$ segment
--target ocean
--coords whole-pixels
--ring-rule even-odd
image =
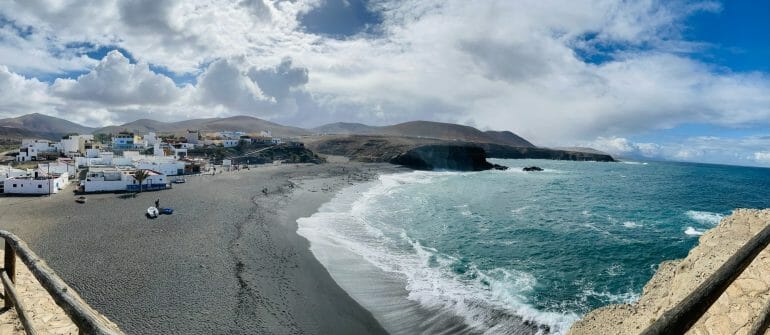
[[[633,162],[611,163],[535,160],[491,160],[510,167],[509,171],[459,172],[431,172],[419,171],[381,176],[378,180],[344,189],[314,215],[298,220],[300,234],[311,242],[311,250],[341,286],[376,317],[392,334],[563,334],[572,323],[591,310],[608,304],[634,302],[662,261],[685,257],[700,235],[736,208],[770,208],[770,169],[671,162]],[[543,166],[543,172],[521,172],[522,166]]]

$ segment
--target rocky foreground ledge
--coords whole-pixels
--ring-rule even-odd
[[[698,246],[691,250],[685,259],[664,262],[653,277],[646,285],[639,301],[631,305],[611,305],[592,311],[573,325],[567,334],[638,334],[669,309],[680,301],[712,274],[732,255],[752,237],[770,223],[770,209],[760,210],[738,209],[730,216],[722,220],[718,226],[710,230],[700,237]],[[760,253],[749,267],[744,271],[690,330],[687,334],[747,334],[765,304],[770,297],[770,247]]]

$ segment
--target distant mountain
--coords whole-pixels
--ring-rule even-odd
[[[373,126],[357,123],[334,123],[307,130],[295,127],[285,126],[250,116],[236,116],[224,118],[212,118],[194,119],[175,122],[165,122],[148,119],[141,119],[120,125],[113,125],[97,129],[84,126],[65,120],[36,113],[13,118],[0,120],[0,127],[8,128],[0,132],[0,137],[12,138],[33,137],[56,139],[67,133],[97,133],[114,134],[125,130],[143,134],[150,132],[182,134],[187,130],[218,131],[241,131],[246,132],[271,131],[275,137],[291,137],[318,134],[359,135],[381,135],[385,136],[461,142],[487,143],[517,147],[534,148],[535,146],[525,139],[509,131],[481,131],[473,127],[455,124],[427,121],[413,121],[387,126]]]
[[[310,129],[313,132],[317,134],[356,134],[360,135],[367,134],[375,134],[380,127],[376,127],[363,124],[359,123],[355,123],[337,122]]]
[[[149,119],[140,119],[135,121],[127,123],[117,126],[109,126],[93,130],[94,133],[114,134],[125,130],[138,133],[158,132],[162,132],[166,131],[169,127],[169,123],[162,122]]]
[[[499,143],[513,146],[530,147],[534,147],[534,145],[525,139],[509,131],[486,131],[485,134],[490,137],[496,139],[498,144]]]
[[[604,155],[610,155],[610,154],[593,148],[587,147],[557,147],[553,149],[569,151],[586,153]]]
[[[412,121],[389,126],[378,127],[355,123],[333,123],[310,129],[318,134],[339,134],[362,135],[382,135],[410,137],[473,142],[492,143],[522,147],[534,147],[533,144],[521,137],[509,131],[489,131],[483,132],[475,128],[469,126],[447,123],[427,121]]]
[[[187,130],[220,131],[224,131],[229,130],[233,131],[254,132],[270,130],[274,136],[282,137],[307,135],[312,132],[296,127],[285,126],[249,116],[233,116],[235,117],[219,118],[193,119],[176,122],[164,122],[146,119],[141,119],[121,125],[106,127],[94,130],[94,133],[116,133],[125,130],[140,133],[154,132],[165,133],[181,133]]]
[[[0,119],[0,127],[14,128],[18,129],[17,133],[26,133],[24,137],[39,137],[51,139],[55,139],[69,133],[88,134],[92,132],[93,128],[87,127],[62,119],[37,113],[33,113],[13,118]]]

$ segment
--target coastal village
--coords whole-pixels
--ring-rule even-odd
[[[251,133],[235,131],[203,132],[199,130],[189,130],[182,136],[176,137],[172,135],[160,136],[153,131],[143,135],[127,131],[109,135],[101,134],[70,134],[58,141],[31,138],[23,139],[17,151],[6,152],[6,165],[0,165],[0,192],[9,195],[50,195],[60,193],[71,185],[77,193],[111,192],[136,192],[171,188],[173,183],[184,183],[184,175],[221,172],[240,168],[238,161],[213,154],[217,149],[243,147],[254,148],[259,151],[284,144],[281,138],[273,137],[270,130]],[[287,142],[288,146],[301,147],[301,142]]]

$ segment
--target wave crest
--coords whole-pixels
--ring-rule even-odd
[[[689,218],[697,222],[702,224],[717,225],[725,216],[725,215],[718,213],[703,211],[698,211],[690,210],[685,213]]]

